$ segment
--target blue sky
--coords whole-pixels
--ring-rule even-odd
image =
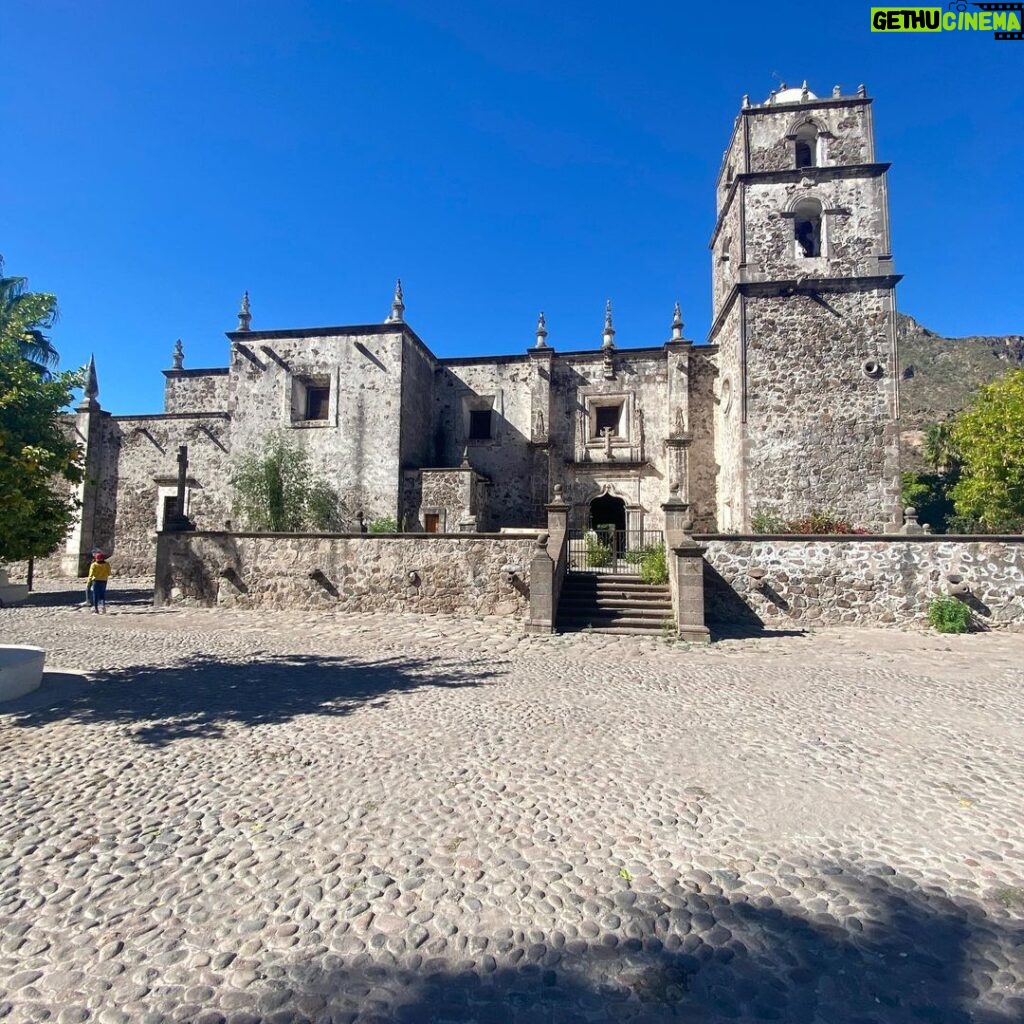
[[[942,334],[1024,333],[1020,281],[1024,147],[1024,42],[995,42],[989,33],[884,36],[869,31],[869,3],[738,3],[694,8],[676,3],[311,2],[95,3],[6,0],[0,33],[0,100],[5,128],[0,244],[10,274],[28,275],[33,289],[57,292],[63,314],[53,338],[69,367],[96,355],[103,407],[118,413],[160,411],[163,376],[176,337],[184,340],[187,367],[227,364],[227,340],[243,288],[251,290],[254,329],[374,322],[385,318],[395,277],[404,279],[408,321],[440,356],[521,351],[531,343],[538,310],[546,311],[552,346],[563,349],[599,346],[604,300],[612,297],[620,345],[658,344],[667,337],[673,301],[682,302],[687,336],[703,342],[710,322],[710,259],[715,177],[743,93],[759,103],[781,79],[827,95],[836,82],[849,94],[863,81],[874,103],[878,158],[892,161],[890,195],[900,308]]]

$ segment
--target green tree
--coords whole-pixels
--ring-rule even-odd
[[[949,495],[949,490],[952,485],[950,475],[945,473],[921,474],[913,472],[904,472],[901,477],[901,503],[904,507],[912,506],[917,510],[920,523],[931,525],[935,533],[946,533],[950,519],[954,513],[954,507]]]
[[[959,462],[956,447],[953,437],[953,422],[934,423],[925,430],[922,454],[926,463],[940,474],[948,474],[956,472]]]
[[[1024,524],[1024,370],[1017,370],[982,388],[969,408],[958,416],[953,425],[951,437],[960,461],[960,478],[950,491],[958,517],[977,520],[988,530],[1007,530],[1018,532]]]
[[[59,420],[60,411],[72,400],[71,389],[79,384],[79,373],[40,374],[38,364],[25,358],[17,339],[6,332],[0,335],[0,563],[49,555],[66,536],[78,505],[68,485],[82,481],[81,450],[62,430]]]
[[[0,255],[0,338],[13,342],[24,359],[34,366],[38,374],[45,374],[57,367],[59,355],[46,332],[52,328],[58,317],[56,296],[48,293],[36,293],[27,291],[28,279],[24,277],[4,277],[4,260]]]
[[[332,531],[341,528],[337,493],[324,481],[312,480],[307,453],[293,441],[278,432],[266,437],[262,450],[247,453],[237,460],[232,477],[234,511],[244,522],[247,528],[258,531],[299,532],[303,530]]]

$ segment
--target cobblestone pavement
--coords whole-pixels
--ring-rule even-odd
[[[143,587],[119,581],[106,617],[81,609],[80,594],[37,594],[31,606],[0,611],[0,638],[46,646],[51,673],[38,693],[0,707],[0,1017],[7,1021],[192,1022],[591,1022],[608,1021],[967,1022],[1002,1024],[1024,1020],[1024,636],[990,634],[959,637],[862,630],[723,641],[705,649],[628,636],[523,637],[511,624],[400,616],[302,616],[150,609]]]

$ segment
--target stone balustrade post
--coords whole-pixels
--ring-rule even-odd
[[[693,642],[707,643],[710,638],[704,615],[704,554],[707,549],[696,543],[691,534],[692,520],[688,503],[678,499],[678,485],[673,485],[669,501],[662,505],[665,521],[665,540],[676,629],[680,638]]]
[[[555,565],[547,550],[549,539],[547,534],[542,533],[537,536],[536,546],[530,564],[530,581],[529,586],[530,608],[529,619],[525,627],[527,632],[540,634],[553,632],[555,619],[555,601],[554,597]]]

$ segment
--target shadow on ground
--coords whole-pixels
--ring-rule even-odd
[[[271,964],[254,958],[233,960],[231,971],[254,971],[257,979],[222,1017],[208,1005],[182,1003],[161,1007],[174,1020],[227,1020],[228,1024],[323,1024],[345,1022],[565,1024],[757,1021],[782,1021],[793,1024],[1015,1024],[1024,1018],[1024,967],[1021,963],[1024,921],[989,917],[983,904],[956,903],[937,887],[922,889],[885,866],[829,865],[821,867],[829,887],[849,900],[859,926],[845,925],[823,913],[801,912],[765,895],[754,902],[744,895],[672,887],[635,892],[635,902],[615,908],[628,939],[607,933],[580,940],[534,931],[465,936],[461,964],[450,959],[458,937],[443,938],[415,925],[404,936],[367,930],[365,950]],[[343,940],[354,935],[346,921],[337,927]]]
[[[64,719],[82,724],[123,723],[136,741],[160,746],[183,738],[217,738],[228,724],[251,726],[280,724],[302,714],[344,716],[363,706],[383,707],[394,698],[427,687],[455,688],[481,685],[496,674],[493,661],[484,666],[458,668],[435,659],[385,658],[371,662],[337,656],[270,656],[256,653],[251,660],[236,662],[196,656],[167,667],[139,666],[95,674],[93,681],[73,675],[47,672],[40,690],[2,706],[0,716],[10,716],[11,724],[29,729]]]
[[[58,590],[41,590],[31,592],[24,603],[24,607],[68,607],[81,606],[87,611],[85,580],[80,580],[80,586],[71,586]],[[132,583],[119,586],[115,578],[108,592],[108,604],[111,608],[118,607],[134,607],[151,606],[153,602],[153,588],[152,584]]]

